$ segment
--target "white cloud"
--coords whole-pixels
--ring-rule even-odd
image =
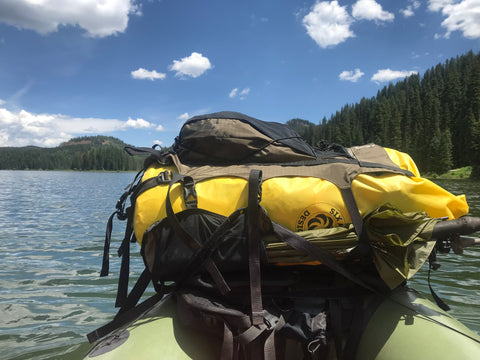
[[[400,11],[403,15],[403,16],[407,18],[408,17],[412,17],[414,14],[414,12],[411,6],[410,5],[408,6],[406,7],[408,8],[402,9]]]
[[[350,30],[350,26],[354,21],[347,12],[345,6],[340,6],[337,1],[333,1],[329,2],[317,2],[312,9],[303,19],[303,24],[306,28],[308,34],[320,47],[324,48],[342,43],[351,37],[355,37],[355,34]]]
[[[104,0],[100,1],[94,0],[17,0],[13,1],[0,1],[0,22],[22,29],[28,29],[33,30],[43,35],[57,31],[63,26],[74,26],[79,27],[85,30],[88,36],[93,37],[104,37],[117,34],[125,31],[128,25],[129,16],[133,14],[140,14],[140,10],[135,0]]]
[[[244,88],[240,93],[240,97],[248,95],[250,91],[250,88]]]
[[[247,96],[250,92],[250,88],[246,88],[242,90],[239,95],[239,99],[241,100],[245,100]]]
[[[150,128],[154,126],[155,125],[143,119],[139,118],[135,120],[129,118],[125,124],[124,125],[125,128],[144,129]]]
[[[187,120],[191,117],[188,113],[187,111],[186,113],[184,113],[177,117],[178,120],[186,121]]]
[[[421,5],[419,1],[415,0],[413,0],[405,9],[401,9],[400,11],[403,15],[405,17],[410,17],[414,15],[415,14],[415,10],[417,10],[420,6]]]
[[[55,146],[76,136],[90,134],[101,134],[131,129],[145,129],[154,127],[155,125],[143,119],[138,119],[134,120],[130,118],[126,121],[115,119],[87,118],[76,118],[60,114],[34,114],[24,110],[16,112],[10,111],[4,108],[0,108],[0,146],[24,146],[28,145],[45,146],[50,147]]]
[[[434,11],[439,11],[444,7],[454,2],[451,0],[429,0],[429,4],[428,6],[429,10]]]
[[[212,66],[208,58],[203,56],[201,53],[193,52],[189,57],[185,57],[180,60],[174,60],[172,65],[170,65],[169,69],[176,72],[176,76],[183,78],[183,77],[188,76],[195,78],[201,75],[209,69],[213,67]]]
[[[378,22],[394,21],[394,14],[383,10],[382,6],[374,0],[359,0],[352,6],[352,16],[357,19],[372,20]]]
[[[157,71],[153,70],[150,71],[143,68],[139,68],[139,69],[132,71],[131,74],[132,78],[137,79],[142,79],[140,80],[146,79],[151,80],[153,81],[158,79],[162,80],[166,78],[166,74],[164,73],[158,73]]]
[[[344,71],[339,75],[339,79],[342,80],[347,81],[356,82],[365,74],[359,70],[361,69],[356,68],[354,72],[352,71]]]
[[[416,71],[396,71],[389,69],[382,69],[376,72],[372,77],[371,80],[372,81],[379,83],[384,82],[388,82],[399,79],[403,79],[403,78],[419,73]]]
[[[443,16],[447,18],[442,22],[442,26],[446,29],[445,37],[448,38],[453,31],[461,31],[464,37],[472,39],[480,38],[480,0],[429,0],[429,10],[434,11],[441,11]]]
[[[246,87],[239,92],[239,89],[237,88],[232,89],[232,90],[229,95],[230,98],[234,98],[238,96],[240,100],[244,100],[246,97],[250,92],[250,88]]]
[[[162,146],[160,145],[163,145],[163,142],[159,140],[155,140],[154,143],[154,144]]]
[[[0,99],[0,106],[4,105],[6,102],[4,100]]]

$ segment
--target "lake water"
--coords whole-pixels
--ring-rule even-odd
[[[133,180],[134,173],[54,172],[28,171],[0,171],[0,346],[2,359],[82,359],[89,348],[85,335],[110,320],[115,313],[114,305],[120,261],[116,257],[112,257],[109,277],[99,278],[106,222],[125,186]],[[480,261],[480,248],[465,251],[464,255],[438,255],[443,267],[432,274],[432,286],[452,308],[451,314],[472,329],[480,333],[480,278],[478,268]],[[438,183],[456,194],[466,193],[473,215],[480,216],[480,183],[469,181],[443,181]],[[413,287],[429,296],[425,266],[411,283]],[[123,235],[124,222],[115,221],[111,252],[116,251]],[[138,254],[138,249],[133,251],[131,272],[135,278],[143,269],[143,262]]]

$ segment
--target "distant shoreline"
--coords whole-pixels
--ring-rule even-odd
[[[468,166],[460,168],[450,170],[443,174],[435,174],[427,173],[420,176],[423,178],[433,180],[437,179],[454,180],[469,180],[472,170],[472,166]],[[0,169],[0,171],[51,171],[74,172],[94,172],[117,173],[135,173],[140,170],[87,170],[65,169]]]

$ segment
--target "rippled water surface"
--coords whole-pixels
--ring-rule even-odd
[[[135,176],[131,173],[54,172],[26,171],[0,171],[0,346],[2,359],[82,359],[89,347],[84,335],[110,320],[115,312],[114,307],[119,265],[119,260],[112,256],[111,276],[99,279],[99,274],[106,222],[124,188]],[[432,286],[452,308],[451,314],[480,334],[480,278],[478,268],[480,261],[480,249],[467,250],[463,256],[440,255],[442,267],[432,275]],[[440,185],[457,194],[466,193],[473,214],[480,217],[480,183],[467,181],[441,181]],[[413,287],[428,295],[426,271],[422,270],[412,281]],[[112,246],[113,252],[118,248],[124,224],[117,221],[114,225]],[[143,270],[143,263],[138,255],[133,255],[133,278]]]

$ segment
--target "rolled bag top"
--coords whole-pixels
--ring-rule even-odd
[[[342,198],[341,189],[351,188],[360,213],[364,216],[387,203],[403,212],[425,212],[429,217],[455,219],[468,214],[469,209],[464,195],[456,196],[430,181],[421,177],[416,165],[408,154],[395,150],[372,144],[346,149],[359,163],[344,163],[335,161],[308,166],[253,164],[222,166],[214,165],[191,166],[181,163],[175,154],[168,155],[171,164],[167,165],[160,162],[153,162],[145,171],[142,182],[166,172],[177,172],[194,178],[197,197],[197,207],[226,216],[238,209],[247,206],[248,176],[251,169],[259,169],[263,171],[262,196],[261,205],[267,212],[272,220],[289,229],[296,232],[337,226],[348,227],[351,222],[350,215]],[[136,198],[133,223],[136,239],[141,244],[144,233],[151,225],[167,216],[165,202],[169,185],[165,184],[148,189]],[[181,184],[174,184],[169,192],[174,212],[180,212],[187,208],[185,203]],[[377,168],[374,164],[382,164],[382,168]]]

